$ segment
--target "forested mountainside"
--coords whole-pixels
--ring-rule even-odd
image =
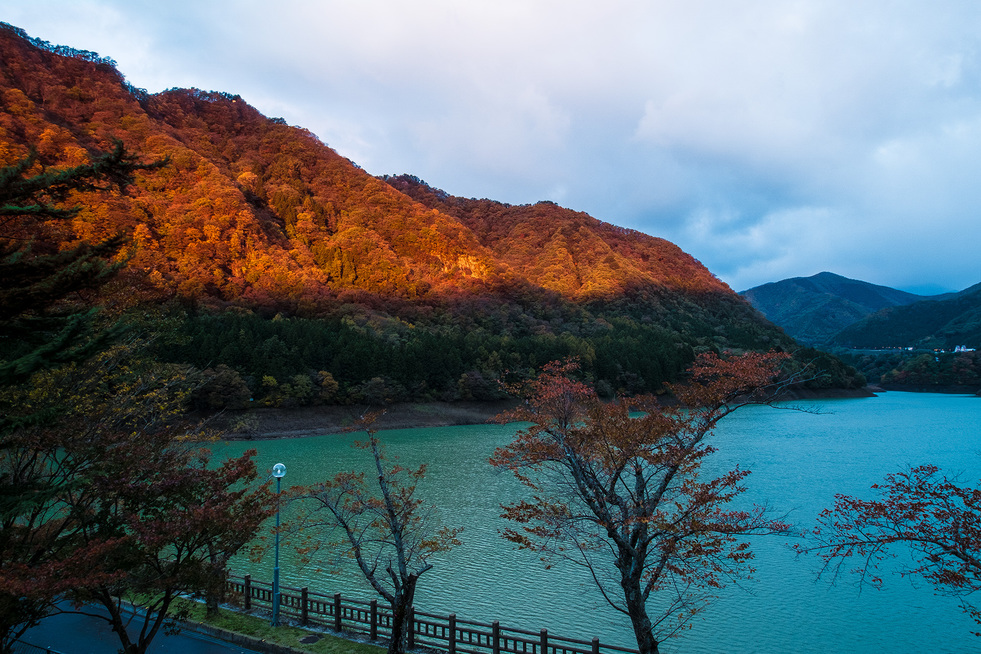
[[[548,201],[532,205],[514,206],[486,199],[480,200],[454,197],[410,175],[384,178],[389,184],[420,203],[460,220],[495,257],[537,285],[569,297],[584,299],[613,297],[639,286],[654,284],[691,293],[728,293],[729,289],[692,257],[670,242],[600,221],[584,213],[562,208]]]
[[[763,285],[740,293],[767,317],[801,342],[817,344],[851,364],[872,383],[896,389],[977,391],[981,386],[981,357],[974,349],[981,349],[981,283],[960,292],[931,296],[921,296],[824,272],[807,278],[793,278]]]
[[[945,295],[942,299],[928,299],[904,306],[898,306],[877,312],[845,328],[833,338],[832,343],[841,347],[858,348],[907,347],[919,349],[935,349],[952,350],[959,346],[969,346],[976,349],[981,348],[981,283],[957,293]]]
[[[129,85],[110,59],[33,39],[17,28],[4,24],[0,30],[0,165],[12,165],[37,150],[36,170],[76,165],[119,142],[146,161],[167,160],[165,167],[141,172],[125,193],[79,192],[70,201],[84,208],[68,225],[48,225],[33,233],[24,225],[6,225],[7,236],[40,239],[59,248],[128,234],[127,264],[119,279],[99,301],[121,312],[150,303],[167,305],[172,341],[159,349],[161,358],[191,363],[247,395],[274,403],[494,396],[498,378],[564,356],[580,356],[587,377],[606,390],[655,390],[678,374],[699,350],[793,348],[795,344],[691,257],[670,243],[546,203],[514,207],[490,201],[456,199],[408,177],[376,179],[302,129],[262,115],[238,95],[177,88],[153,95]]]
[[[828,272],[823,272],[812,276],[793,278],[765,284],[739,293],[755,308],[797,340],[811,344],[824,344],[844,328],[882,309],[911,304],[928,298],[895,289],[845,277]]]

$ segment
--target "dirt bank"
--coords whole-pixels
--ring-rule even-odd
[[[227,412],[220,417],[220,421],[229,431],[225,437],[229,439],[250,440],[312,436],[343,432],[350,428],[365,413],[379,408],[359,405],[338,406],[301,407],[288,409],[266,408],[254,409],[243,412]],[[380,429],[399,429],[488,423],[498,414],[513,407],[516,402],[508,400],[497,402],[441,402],[418,404],[397,404],[384,408],[384,412],[374,425]]]
[[[363,405],[325,406],[282,409],[276,408],[260,408],[239,412],[227,412],[218,417],[218,424],[228,431],[224,438],[236,440],[252,440],[314,436],[341,432],[350,429],[364,413],[380,408]],[[375,424],[381,430],[480,424],[490,422],[497,414],[512,408],[518,403],[515,399],[495,402],[459,402],[403,403],[387,407]],[[868,388],[851,390],[833,389],[817,391],[798,390],[788,395],[787,400],[870,397],[875,394]]]

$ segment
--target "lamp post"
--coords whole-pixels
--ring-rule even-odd
[[[276,479],[277,510],[276,515],[275,550],[275,561],[273,575],[272,621],[270,626],[279,627],[279,613],[280,597],[279,574],[279,547],[280,537],[279,533],[280,523],[280,488],[281,480],[284,476],[286,472],[286,466],[281,463],[276,463],[272,469],[272,474]]]

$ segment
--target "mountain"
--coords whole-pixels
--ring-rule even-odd
[[[388,183],[420,203],[458,219],[471,230],[480,243],[511,269],[523,271],[524,277],[533,284],[578,299],[611,298],[639,285],[656,284],[694,294],[727,294],[728,288],[693,258],[668,241],[600,221],[584,213],[564,209],[550,202],[541,202],[535,205],[513,206],[485,199],[481,200],[453,197],[441,190],[432,188],[414,176],[385,177]]]
[[[21,30],[8,26],[0,30],[0,82],[4,111],[0,119],[0,164],[13,164],[35,145],[45,166],[80,163],[88,152],[108,149],[115,138],[147,159],[170,158],[170,166],[141,177],[131,192],[83,213],[69,238],[98,239],[120,228],[132,233],[136,247],[133,268],[150,272],[146,282],[160,291],[210,302],[263,305],[302,311],[330,305],[345,290],[408,299],[468,292],[494,294],[503,287],[529,285],[573,299],[610,296],[631,285],[656,284],[661,288],[689,292],[729,294],[730,290],[694,259],[666,241],[609,225],[548,203],[511,209],[525,216],[506,233],[494,232],[470,210],[470,221],[417,200],[360,169],[306,131],[263,116],[240,97],[223,93],[175,89],[152,95],[130,87],[108,59],[28,38]]]
[[[109,61],[62,48],[45,48],[9,27],[0,31],[0,86],[4,110],[0,118],[0,163],[8,165],[22,158],[31,146],[36,147],[42,164],[50,166],[80,163],[88,152],[108,149],[116,138],[147,160],[169,158],[170,164],[157,172],[141,176],[129,194],[94,204],[81,214],[69,239],[99,239],[121,229],[131,234],[135,245],[130,270],[144,272],[140,285],[162,294],[219,305],[265,306],[292,311],[318,311],[332,304],[342,291],[359,291],[407,298],[505,281],[509,275],[459,222],[418,205],[340,156],[307,131],[264,117],[236,95],[176,89],[151,96],[128,86]]]
[[[847,327],[832,338],[831,343],[836,346],[850,348],[908,347],[931,350],[935,349],[952,350],[960,345],[981,349],[981,283],[960,292],[881,310]]]
[[[841,330],[878,311],[891,307],[908,305],[928,298],[887,287],[847,278],[828,272],[823,272],[813,276],[793,278],[758,286],[739,293],[773,323],[783,328],[791,336],[804,343],[815,344],[825,343]]]
[[[108,195],[96,189],[70,198],[83,209],[68,227],[49,225],[31,233],[29,223],[4,225],[4,236],[48,239],[54,248],[105,239],[121,232],[130,237],[126,268],[104,302],[119,312],[150,303],[184,307],[175,317],[180,338],[159,356],[205,368],[222,364],[232,369],[217,375],[231,386],[244,382],[255,397],[309,399],[311,383],[324,385],[319,393],[344,402],[373,397],[417,399],[489,395],[494,381],[509,371],[531,369],[553,359],[577,355],[587,376],[610,391],[658,390],[702,350],[794,348],[794,343],[691,256],[665,240],[615,226],[548,202],[517,206],[486,200],[456,198],[409,176],[375,178],[304,130],[262,115],[238,95],[178,88],[151,95],[128,84],[111,59],[30,38],[23,30],[0,23],[0,166],[12,165],[36,150],[39,169],[76,165],[119,141],[144,161],[167,160],[166,166],[140,173],[127,192]]]

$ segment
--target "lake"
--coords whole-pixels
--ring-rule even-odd
[[[812,527],[819,512],[832,504],[835,492],[871,497],[869,487],[891,472],[930,462],[972,484],[981,478],[981,397],[889,392],[873,398],[795,402],[807,412],[750,406],[722,420],[711,442],[719,449],[705,465],[721,472],[737,465],[750,471],[746,501],[766,502],[802,529]],[[418,492],[439,507],[446,524],[464,527],[461,546],[435,560],[435,568],[421,577],[415,604],[421,610],[533,630],[544,628],[557,635],[635,647],[628,622],[605,604],[581,568],[560,565],[546,571],[535,555],[515,550],[497,534],[504,526],[498,505],[520,497],[523,490],[510,475],[493,469],[486,461],[496,447],[509,443],[518,426],[478,425],[474,426],[384,431],[379,434],[390,454],[409,466],[427,462],[430,469]],[[753,580],[726,589],[683,636],[663,644],[662,652],[709,654],[765,652],[881,652],[897,650],[964,653],[977,651],[981,641],[970,633],[976,626],[961,610],[958,599],[936,595],[931,587],[889,574],[882,590],[856,588],[853,578],[841,578],[836,585],[815,580],[816,558],[795,558],[788,535],[751,538],[757,572]],[[341,470],[367,469],[370,454],[349,446],[363,434],[227,443],[217,453],[234,454],[256,446],[260,470],[282,461],[288,468],[283,487],[326,479]],[[342,571],[311,565],[302,568],[284,548],[281,566],[282,584],[372,600],[373,594],[350,567]],[[262,562],[236,561],[234,571],[269,580],[272,575],[272,555]]]

